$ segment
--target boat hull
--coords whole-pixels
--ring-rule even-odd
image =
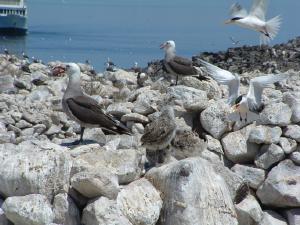
[[[17,15],[9,15],[1,16],[0,14],[0,34],[5,35],[25,35],[27,32],[27,21],[26,17],[21,16]]]

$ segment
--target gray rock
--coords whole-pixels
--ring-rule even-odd
[[[206,137],[207,141],[207,149],[210,151],[214,152],[218,154],[224,155],[224,152],[221,144],[219,140],[216,139],[209,135],[204,136]]]
[[[14,85],[14,80],[12,76],[8,75],[3,75],[5,76],[0,76],[0,93],[15,93],[16,91],[16,89]]]
[[[110,200],[104,197],[100,197],[102,198],[97,199],[86,206],[86,207],[83,211],[82,217],[82,221],[81,221],[83,225],[133,225],[122,213],[114,200]]]
[[[46,196],[38,194],[31,194],[31,195],[11,197],[8,197],[5,201],[3,205],[3,209],[7,218],[15,224],[18,225],[47,225],[52,222],[53,222],[54,216],[51,206]]]
[[[261,202],[265,205],[277,207],[300,207],[300,167],[295,165],[291,160],[284,160],[271,170],[268,175],[265,181],[259,188],[256,193]]]
[[[3,201],[4,200],[0,199],[0,224],[3,225],[13,225],[7,218],[5,215],[3,210],[2,209]]]
[[[84,196],[89,198],[93,198],[102,196],[106,197],[110,199],[116,199],[117,196],[119,191],[118,177],[114,174],[110,173],[109,170],[107,170],[103,168],[101,171],[87,172],[81,172],[74,175],[71,179],[71,184],[74,189],[75,189]]]
[[[65,193],[57,194],[54,198],[53,204],[54,222],[58,224],[69,225],[80,225],[80,212],[79,210],[73,201],[72,198]]]
[[[286,129],[284,131],[284,136],[295,140],[295,141],[300,142],[300,126],[298,125],[288,125]]]
[[[220,101],[212,104],[203,111],[200,116],[200,120],[203,128],[216,139],[220,139],[224,133],[230,130],[229,122],[227,120],[227,114],[229,111],[229,106],[225,103]]]
[[[38,194],[42,194],[46,196],[51,200],[56,193],[64,191],[67,192],[69,188],[69,183],[71,167],[71,161],[68,150],[65,148],[47,141],[27,141],[19,144],[18,146],[14,145],[4,144],[0,145],[0,164],[2,168],[0,171],[0,192],[4,197],[15,196],[21,196],[34,193]]]
[[[125,70],[118,69],[116,72],[110,72],[106,74],[108,79],[112,81],[113,82],[118,82],[125,81],[127,85],[137,84],[137,75],[136,77],[135,73],[125,71]]]
[[[289,106],[283,103],[272,103],[268,105],[266,105],[266,106],[260,114],[261,121],[261,124],[270,125],[285,126],[291,123],[292,110],[289,107]]]
[[[123,115],[121,119],[122,122],[125,122],[132,121],[136,123],[142,123],[144,124],[149,122],[149,121],[148,117],[142,115],[137,113],[128,113],[130,114]]]
[[[131,113],[132,108],[134,107],[133,103],[127,102],[125,103],[114,103],[108,106],[106,112],[115,116],[119,118],[121,118],[123,115]]]
[[[135,180],[140,177],[142,170],[141,160],[141,156],[136,150],[132,149],[123,149],[116,151],[108,151],[99,147],[98,148],[94,148],[90,150],[90,152],[80,154],[74,158],[73,164],[72,173],[73,174],[84,171],[94,172],[92,171],[96,170],[100,171],[107,168],[112,173],[117,175],[119,180],[119,184],[126,184],[131,182]]]
[[[260,225],[288,225],[285,220],[282,216],[275,212],[270,210],[267,210],[263,212],[263,217],[259,224]]]
[[[23,75],[20,77],[15,79],[14,82],[15,87],[20,88],[18,89],[23,89],[30,90],[32,86],[31,83],[31,77],[28,75]]]
[[[0,132],[0,144],[9,143],[16,143],[16,136],[14,132],[13,131],[10,131],[6,132]]]
[[[228,134],[222,138],[221,142],[223,146],[226,157],[230,160],[235,163],[246,163],[252,161],[255,157],[259,150],[259,145],[252,143],[248,142],[248,138],[250,133],[255,126],[253,125],[248,125],[248,126],[238,131],[232,132]]]
[[[16,123],[16,127],[20,128],[18,129],[23,129],[32,127],[32,124],[27,122],[28,121],[22,120],[21,120]]]
[[[246,225],[252,225],[256,224],[260,222],[263,216],[263,212],[258,202],[254,196],[250,194],[248,194],[246,198],[245,198],[239,203],[235,205],[239,224]]]
[[[299,225],[300,223],[300,208],[296,208],[294,209],[286,210],[285,212],[285,216],[286,216],[288,221],[288,225]]]
[[[119,194],[117,199],[117,203],[118,207],[122,212],[129,220],[132,224],[149,225],[155,225],[159,217],[161,208],[163,203],[161,199],[160,194],[147,179],[143,178],[128,184]]]
[[[47,86],[38,86],[27,96],[27,100],[28,99],[32,102],[39,101],[46,102],[51,96],[52,98],[52,94],[50,90]]]
[[[296,150],[297,148],[297,142],[294,140],[289,138],[281,137],[279,141],[279,144],[285,153],[285,154],[289,154]]]
[[[249,135],[248,141],[253,143],[262,144],[273,144],[271,143],[277,144],[279,141],[282,134],[282,131],[280,127],[274,127],[262,126],[258,126],[254,128],[253,128]]]
[[[39,71],[37,71],[32,73],[31,74],[31,82],[36,85],[41,85],[45,84],[48,79],[49,81],[49,77],[45,74]]]
[[[284,150],[283,152],[282,148],[277,145],[273,144],[269,145],[266,145],[262,146],[259,153],[254,161],[256,166],[263,169],[267,169],[269,168],[276,163],[284,159],[285,157]]]
[[[139,95],[138,96],[136,102],[134,103],[134,107],[132,111],[132,112],[147,116],[147,115],[152,113],[156,111],[156,109],[152,108],[156,106],[158,101],[161,101],[161,93],[155,90],[149,90],[144,92],[143,92]]]
[[[300,152],[298,151],[293,152],[291,153],[290,158],[296,165],[300,166]]]
[[[267,173],[263,170],[258,168],[256,168],[253,166],[241,165],[237,164],[231,168],[232,171],[242,177],[247,183],[251,188],[256,189],[262,184],[265,178],[266,174]]]
[[[44,133],[48,136],[51,136],[52,135],[61,133],[61,126],[59,126],[52,124],[52,126]]]
[[[299,123],[300,121],[300,104],[299,97],[300,97],[299,93],[297,93],[287,92],[283,94],[283,99],[284,103],[286,103],[290,107],[292,111],[292,115],[291,120],[293,123]]]
[[[162,193],[163,205],[159,224],[172,225],[178,225],[213,224],[219,225],[224,224],[238,224],[232,201],[226,184],[222,178],[215,173],[210,163],[203,159],[199,158],[189,158],[177,162],[173,162],[158,168],[153,168],[146,173],[146,178]]]

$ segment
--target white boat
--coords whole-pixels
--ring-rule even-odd
[[[27,7],[24,1],[25,0],[0,0],[0,34],[24,35],[27,33]]]

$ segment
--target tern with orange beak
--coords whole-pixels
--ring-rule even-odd
[[[83,134],[86,127],[90,128],[97,127],[102,128],[104,133],[117,134],[130,134],[129,129],[119,121],[111,115],[107,113],[99,106],[97,101],[83,92],[80,85],[80,79],[81,73],[80,69],[78,65],[74,63],[68,63],[54,68],[54,71],[58,71],[61,73],[66,73],[69,77],[69,82],[66,90],[63,97],[62,102],[63,109],[67,116],[81,125],[81,130],[80,139],[72,144],[80,144],[83,140]]]
[[[174,40],[170,40],[160,45],[160,49],[163,49],[165,52],[165,56],[163,64],[165,69],[167,73],[174,75],[176,75],[176,81],[175,85],[177,85],[178,80],[178,76],[193,76],[197,75],[198,80],[207,80],[207,78],[200,75],[199,69],[193,65],[193,61],[190,59],[182,57],[176,55],[176,48]]]
[[[225,21],[225,24],[235,24],[247,29],[250,29],[261,33],[260,38],[260,44],[265,44],[269,43],[273,39],[274,39],[278,32],[281,24],[281,17],[277,16],[267,21],[266,22],[265,16],[267,8],[267,4],[268,0],[254,0],[252,7],[249,13],[243,8],[240,4],[236,3],[231,7],[230,12],[231,19]]]
[[[204,70],[214,79],[220,84],[227,85],[229,90],[228,104],[232,106],[232,110],[239,113],[240,121],[246,121],[244,122],[250,121],[246,118],[248,118],[250,112],[257,112],[261,108],[262,104],[262,93],[264,88],[271,88],[273,83],[279,82],[287,78],[288,76],[284,74],[276,74],[278,75],[271,74],[254,78],[250,80],[250,84],[249,89],[247,95],[239,95],[240,78],[238,74],[232,74],[231,72],[222,69],[203,60],[198,61],[204,66]]]

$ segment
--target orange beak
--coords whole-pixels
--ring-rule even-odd
[[[232,106],[231,109],[231,110],[235,111],[238,110],[239,106],[239,104],[236,104]]]

